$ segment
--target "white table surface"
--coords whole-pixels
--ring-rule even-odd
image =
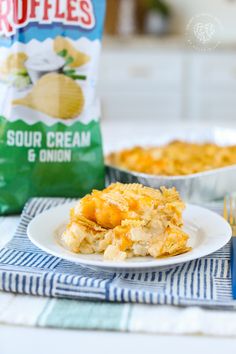
[[[109,353],[116,354],[133,352],[137,354],[147,352],[150,354],[156,353],[161,350],[167,354],[179,353],[184,354],[197,354],[206,352],[209,354],[220,354],[224,352],[228,354],[236,354],[236,338],[222,338],[202,336],[152,335],[115,332],[92,331],[70,330],[45,329],[20,327],[0,325],[0,354],[43,354],[52,353],[63,354],[68,353],[72,354],[77,353],[91,353],[102,354]],[[113,123],[111,124],[106,124],[103,129],[106,142],[106,148],[115,141],[125,138],[131,132],[141,136],[146,132],[151,131],[148,123],[134,128],[133,124],[128,124],[125,121],[122,125]],[[13,217],[10,223],[5,218],[5,222],[0,224],[1,230],[7,227],[8,233],[4,240],[0,238],[0,247],[11,238],[18,221],[18,217]]]
[[[235,354],[236,350],[236,339],[219,339],[214,337],[182,336],[145,335],[141,334],[121,333],[105,332],[62,330],[8,327],[0,326],[0,354],[7,354],[79,354],[127,354],[129,353],[142,354],[146,353],[151,354],[156,354],[159,352],[167,354],[197,354],[201,353],[214,354]]]

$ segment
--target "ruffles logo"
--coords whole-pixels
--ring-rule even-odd
[[[10,36],[15,34],[17,30],[24,27],[32,22],[44,25],[44,24],[61,23],[72,26],[78,26],[87,30],[94,28],[95,24],[95,18],[93,5],[91,0],[0,0],[0,35]]]

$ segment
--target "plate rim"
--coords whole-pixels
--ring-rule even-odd
[[[222,243],[216,247],[208,248],[208,250],[201,255],[197,256],[191,253],[191,251],[180,255],[159,259],[155,259],[151,262],[140,262],[134,263],[125,261],[121,262],[101,260],[93,260],[80,258],[72,260],[68,255],[68,257],[61,255],[45,246],[32,236],[31,229],[34,224],[38,218],[42,218],[46,214],[50,212],[55,212],[56,209],[63,208],[67,207],[68,208],[72,207],[79,200],[62,204],[44,211],[33,218],[30,222],[27,227],[27,235],[30,241],[37,247],[48,254],[52,255],[55,257],[63,259],[76,264],[90,267],[114,269],[120,270],[129,269],[131,270],[136,269],[147,269],[154,268],[156,269],[166,267],[171,267],[205,257],[219,250],[227,244],[231,238],[232,234],[232,230],[228,222],[222,216],[211,210],[201,206],[189,203],[185,203],[187,210],[187,206],[188,207],[196,209],[212,214],[223,222],[228,232],[228,234],[222,239]],[[72,257],[80,255],[67,250],[66,251],[70,252]],[[178,257],[183,257],[184,254],[185,259],[177,258]]]

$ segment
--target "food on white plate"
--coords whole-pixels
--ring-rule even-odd
[[[167,189],[163,187],[159,190],[154,189],[138,184],[128,184],[114,183],[102,191],[94,190],[91,194],[87,195],[79,201],[75,207],[71,209],[70,220],[62,237],[62,242],[64,246],[72,252],[86,254],[100,253],[104,255],[104,260],[122,261],[129,257],[140,256],[151,256],[155,258],[159,257],[172,256],[186,252],[190,250],[187,244],[189,237],[183,230],[183,222],[182,215],[185,205],[175,188]]]

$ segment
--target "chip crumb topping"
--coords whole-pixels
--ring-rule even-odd
[[[154,147],[143,147],[137,146],[129,149],[125,149],[118,152],[111,153],[107,158],[107,163],[127,170],[136,172],[156,175],[169,176],[187,175],[224,167],[236,164],[236,145],[230,146],[221,146],[211,143],[206,143],[200,144],[181,141],[173,141],[166,145]]]
[[[75,207],[71,209],[70,217],[70,221],[65,231],[62,236],[62,240],[65,246],[73,252],[86,254],[97,253],[103,253],[106,260],[122,261],[128,257],[139,256],[151,256],[155,258],[163,256],[170,256],[183,253],[191,249],[187,246],[188,236],[182,229],[183,224],[182,215],[185,206],[178,193],[175,188],[168,189],[164,187],[158,190],[143,186],[140,184],[128,184],[114,183],[102,191],[95,190],[90,194],[81,199]]]

